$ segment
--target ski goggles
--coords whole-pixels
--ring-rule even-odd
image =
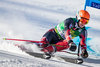
[[[88,24],[89,20],[90,19],[82,18],[79,20],[83,23],[81,24]]]

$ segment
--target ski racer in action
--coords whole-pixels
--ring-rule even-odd
[[[87,34],[87,30],[85,29],[85,25],[88,24],[90,18],[90,14],[86,11],[84,10],[80,10],[76,16],[76,18],[69,18],[59,24],[45,33],[42,38],[41,41],[44,43],[40,44],[39,43],[39,47],[40,47],[44,48],[41,50],[46,54],[44,55],[48,55],[49,57],[54,53],[57,51],[62,51],[60,50],[68,49],[68,47],[70,51],[76,51],[77,47],[77,46],[73,41],[72,39],[78,36],[80,37],[80,43],[79,43],[81,46],[81,53],[82,51],[81,55],[83,58],[87,58],[88,56],[87,48],[86,44]]]

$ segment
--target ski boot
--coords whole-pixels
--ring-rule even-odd
[[[50,59],[51,58],[51,54],[50,53],[46,53],[42,56],[46,59]]]
[[[46,59],[50,59],[52,57],[50,56],[54,56],[52,55],[56,52],[56,48],[55,50],[54,46],[50,46],[43,48],[41,51],[45,52],[44,53],[44,58]]]
[[[43,58],[44,57],[46,59],[50,59],[51,57],[51,53],[46,49],[45,49],[40,50],[44,52]]]

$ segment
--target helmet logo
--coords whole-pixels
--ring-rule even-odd
[[[82,16],[82,13],[79,14]]]

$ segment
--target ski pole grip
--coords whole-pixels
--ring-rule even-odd
[[[3,38],[3,40],[6,40],[6,38]]]

